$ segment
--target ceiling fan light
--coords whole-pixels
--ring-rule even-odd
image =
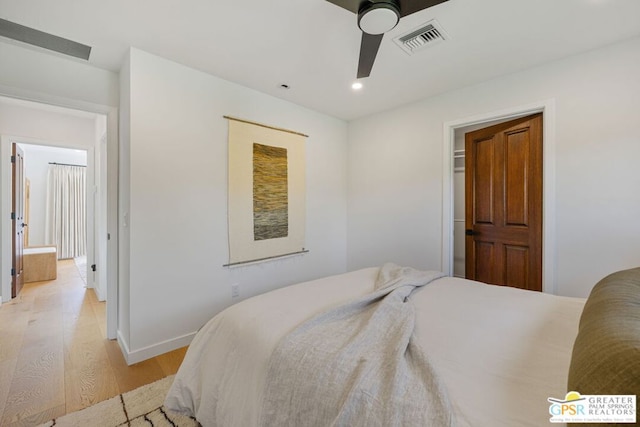
[[[379,3],[373,3],[361,10],[358,16],[358,25],[363,32],[373,35],[383,34],[394,28],[397,24],[400,18],[400,13],[396,6],[392,3],[381,2]]]

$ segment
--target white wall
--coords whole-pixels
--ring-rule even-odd
[[[349,124],[348,205],[348,270],[378,264],[389,260],[424,268],[441,269],[442,182],[444,137],[443,123],[555,98],[556,182],[556,284],[559,295],[586,296],[598,279],[616,270],[640,265],[640,192],[640,169],[636,166],[640,153],[640,134],[636,130],[640,110],[640,37],[628,41],[415,103],[401,108],[353,121]]]
[[[86,113],[35,104],[31,102],[23,101],[0,97],[0,133],[17,137],[26,137],[46,141],[51,141],[50,145],[62,145],[83,148],[92,147],[95,142],[95,115]]]
[[[48,177],[49,163],[52,162],[81,165],[86,166],[87,162],[87,152],[83,150],[68,149],[46,146],[26,144],[19,144],[24,152],[24,168],[25,176],[30,182],[30,204],[28,225],[29,231],[29,246],[45,245],[52,242],[46,242],[45,235],[46,208]]]
[[[113,106],[118,106],[118,75],[112,72],[96,68],[80,61],[74,60],[36,48],[0,41],[0,93],[7,95],[19,94],[21,97],[34,98],[42,101],[46,98],[63,106],[68,99],[94,104]]]
[[[122,113],[129,118],[121,120],[122,137],[120,242],[129,248],[122,248],[120,288],[129,294],[129,312],[120,316],[122,323],[128,315],[130,330],[120,333],[121,343],[129,352],[128,359],[130,363],[187,343],[195,331],[214,314],[232,303],[230,284],[239,282],[241,299],[282,286],[346,270],[346,156],[347,126],[345,122],[323,115],[132,48],[128,64],[122,72]],[[227,210],[227,124],[224,114],[303,132],[311,136],[306,141],[307,165],[307,207],[306,246],[311,252],[302,256],[246,267],[231,269],[222,267],[228,260]],[[130,87],[130,99],[125,99],[126,86]]]

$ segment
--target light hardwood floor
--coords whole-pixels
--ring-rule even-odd
[[[0,306],[0,426],[32,426],[88,406],[175,373],[184,357],[186,347],[128,367],[116,341],[106,340],[105,302],[98,302],[93,289],[87,289],[73,260],[58,261],[58,278],[54,281],[27,283],[17,298]]]

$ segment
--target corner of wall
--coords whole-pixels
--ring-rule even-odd
[[[117,340],[126,362],[129,366],[157,356],[189,345],[197,332],[193,332],[185,335],[161,342],[156,344],[132,351],[129,347],[128,343],[119,331]]]
[[[124,213],[129,210],[130,200],[130,183],[129,156],[131,125],[131,50],[124,61],[119,74],[120,82],[119,136],[118,155],[118,210],[117,214],[118,256],[118,324],[117,328],[118,340],[121,344],[125,358],[129,354],[128,343],[130,339],[130,241],[129,230],[122,218]]]

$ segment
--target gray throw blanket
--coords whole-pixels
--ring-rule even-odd
[[[318,315],[305,322],[283,338],[274,351],[269,362],[262,412],[261,426],[350,426],[431,426],[438,427],[452,425],[450,404],[429,361],[414,339],[415,312],[408,298],[413,290],[443,276],[441,272],[426,272],[386,263],[381,269],[373,292],[353,301]]]

